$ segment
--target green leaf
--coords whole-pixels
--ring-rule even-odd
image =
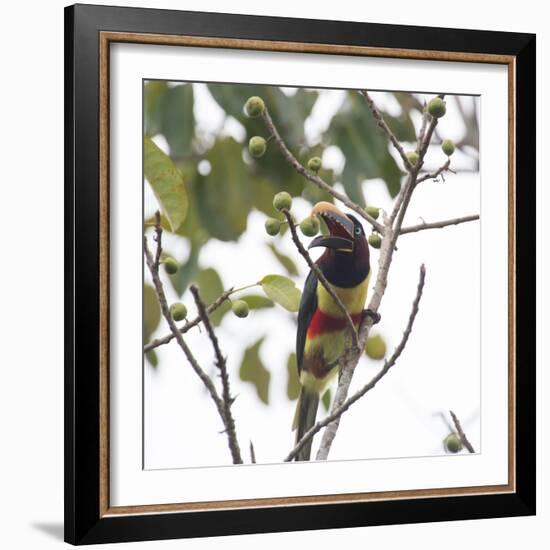
[[[300,89],[292,96],[287,95],[277,86],[258,85],[209,84],[208,88],[214,99],[227,114],[234,117],[245,126],[248,138],[254,135],[265,135],[266,131],[262,118],[248,118],[244,113],[243,108],[246,101],[250,96],[258,96],[263,99],[276,126],[284,137],[289,147],[295,147],[304,142],[304,124],[312,109],[318,97],[318,92],[313,90]]]
[[[155,290],[150,285],[143,285],[143,337],[144,343],[148,343],[152,335],[156,329],[160,321],[161,313]]]
[[[145,82],[143,93],[144,93],[144,118],[145,134],[152,137],[162,131],[162,116],[165,96],[168,90],[167,81],[157,80]]]
[[[145,357],[152,367],[157,367],[158,365],[158,357],[154,349],[145,353]]]
[[[170,275],[169,278],[174,289],[179,296],[182,296],[189,284],[191,280],[197,276],[199,255],[200,255],[201,246],[194,243],[193,242],[187,259],[183,264],[181,264],[178,270],[174,275]]]
[[[268,246],[271,251],[280,264],[285,268],[289,275],[298,275],[298,270],[295,263],[292,259],[279,251],[277,249],[273,243],[269,243]]]
[[[144,137],[144,169],[145,175],[170,225],[171,231],[176,231],[185,219],[188,207],[188,201],[183,177],[170,158],[148,137]]]
[[[292,401],[298,399],[301,387],[298,375],[296,354],[293,352],[289,354],[287,362],[287,395],[288,399]]]
[[[238,298],[246,302],[250,310],[270,308],[274,306],[274,302],[265,297],[260,295],[248,295]]]
[[[323,395],[321,401],[326,412],[330,411],[331,397],[331,393],[330,389],[327,389]]]
[[[181,158],[192,154],[192,142],[194,135],[195,122],[193,109],[194,103],[193,88],[191,84],[185,84],[169,88],[163,100],[162,121],[162,131],[170,147],[170,153],[173,158]]]
[[[212,268],[200,269],[194,279],[195,282],[199,288],[200,294],[203,301],[206,305],[209,305],[215,301],[224,291],[222,280],[216,270]],[[230,303],[227,299],[223,304],[210,315],[210,319],[215,326],[219,325],[223,317],[232,308]]]
[[[200,221],[210,235],[223,241],[237,240],[240,235],[245,231],[248,215],[253,205],[253,193],[250,187],[250,178],[242,159],[242,146],[231,138],[218,139],[204,158],[210,162],[211,172],[206,176],[197,175],[197,181],[195,192],[200,213]]]
[[[396,195],[400,189],[402,173],[396,162],[389,152],[390,143],[375,122],[363,98],[355,92],[349,92],[342,108],[334,117],[324,139],[340,148],[346,159],[341,179],[346,192],[351,199],[364,207],[365,203],[361,184],[366,179],[383,178],[392,197]]]
[[[293,281],[286,277],[279,275],[272,274],[270,275],[266,275],[259,283],[262,287],[266,295],[272,300],[284,308],[291,312],[298,312],[301,295],[301,293],[296,287]]]
[[[270,374],[261,361],[259,352],[265,337],[262,337],[250,347],[245,350],[244,356],[240,366],[239,373],[241,380],[252,383],[255,387],[258,396],[263,403],[268,404],[268,399],[270,378]]]

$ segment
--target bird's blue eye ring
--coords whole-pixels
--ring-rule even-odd
[[[361,235],[361,228],[358,226],[356,226],[355,229],[355,234],[359,235],[360,233]]]

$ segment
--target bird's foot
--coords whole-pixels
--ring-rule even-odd
[[[377,312],[375,312],[370,309],[365,309],[363,312],[364,318],[369,317],[372,319],[374,325],[379,323],[381,319],[381,315]]]

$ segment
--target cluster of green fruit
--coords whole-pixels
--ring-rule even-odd
[[[187,308],[184,303],[179,302],[175,302],[170,307],[170,313],[173,319],[177,322],[182,321],[186,319],[188,313]],[[232,311],[236,316],[240,318],[244,318],[248,316],[249,312],[249,307],[246,301],[242,300],[236,300],[232,302]]]
[[[312,237],[316,235],[319,232],[320,228],[319,220],[314,216],[309,216],[300,222],[299,226],[301,231],[305,236]],[[280,212],[285,210],[288,211],[292,208],[292,198],[289,193],[284,191],[278,193],[274,196],[273,203],[274,209]],[[276,218],[267,218],[265,222],[265,229],[268,234],[272,236],[279,234],[282,224],[286,223],[286,219],[282,221]]]
[[[246,102],[244,106],[244,111],[247,116],[251,118],[255,118],[264,114],[265,110],[265,104],[262,98],[255,96],[251,96]],[[248,148],[251,155],[256,158],[260,158],[265,154],[267,147],[267,140],[261,136],[251,136],[249,141]],[[316,156],[309,159],[307,166],[310,171],[316,173],[322,168],[322,159]]]
[[[442,117],[446,114],[446,103],[441,97],[435,97],[428,102],[427,109],[429,114],[434,118],[438,119]],[[441,148],[445,155],[449,157],[455,152],[455,146],[453,141],[449,139],[444,139],[441,144]],[[415,166],[418,162],[419,156],[417,151],[410,151],[406,153],[407,158],[412,166]]]

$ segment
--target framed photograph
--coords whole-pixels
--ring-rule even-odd
[[[66,181],[65,541],[82,544],[528,515],[535,514],[535,36],[526,34],[81,5],[66,7]]]

